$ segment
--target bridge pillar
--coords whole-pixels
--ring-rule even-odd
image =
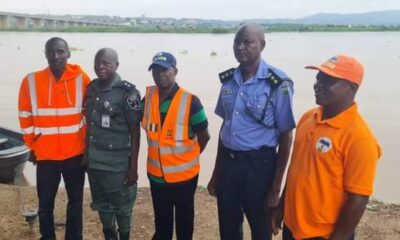
[[[11,26],[9,26],[8,16],[6,15],[0,15],[0,29],[7,29]]]
[[[16,16],[17,28],[24,29],[28,28],[27,27],[27,18],[25,17]]]
[[[33,26],[33,28],[39,29],[37,28],[42,28],[44,25],[43,19],[37,18],[32,18]]]
[[[65,28],[66,26],[66,21],[60,20],[62,21],[56,21],[55,26],[56,24],[56,28]]]
[[[68,21],[67,24],[68,27],[76,27],[76,22],[72,21]]]
[[[54,28],[55,26],[55,21],[50,19],[45,19],[44,22],[44,27],[49,28]]]

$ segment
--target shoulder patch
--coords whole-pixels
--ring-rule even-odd
[[[230,68],[232,69],[229,69],[225,71],[218,74],[219,76],[220,82],[223,83],[228,80],[232,79],[234,72],[235,68]]]
[[[285,82],[281,84],[281,90],[284,96],[285,94],[285,96],[289,95],[289,87],[287,83]],[[286,81],[290,79],[288,79],[283,79],[283,81]]]
[[[127,99],[127,103],[130,108],[134,110],[140,110],[140,104],[141,102],[139,93],[136,91],[134,91]]]

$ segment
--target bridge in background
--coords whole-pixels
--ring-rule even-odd
[[[122,26],[117,24],[113,24],[91,21],[86,21],[71,19],[62,16],[40,15],[34,15],[15,13],[4,12],[0,12],[0,29],[8,29],[12,28],[23,29],[30,29],[53,28],[58,29],[62,28],[75,27],[85,27],[89,26],[96,27],[115,27]]]

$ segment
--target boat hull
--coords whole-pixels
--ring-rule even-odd
[[[29,152],[26,152],[16,156],[10,158],[0,159],[0,183],[9,183],[14,182],[15,178],[18,176],[22,176],[26,161],[29,159]]]
[[[24,169],[25,163],[29,158],[30,154],[30,150],[25,146],[22,138],[22,134],[15,131],[0,127],[0,139],[2,143],[0,151],[0,183],[10,183],[14,181],[16,177],[22,176],[22,174]]]

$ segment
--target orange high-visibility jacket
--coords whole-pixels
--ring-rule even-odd
[[[83,110],[83,102],[90,79],[87,74],[83,71],[79,65],[67,64],[65,72],[57,82],[48,66],[43,70],[28,74],[23,80],[20,88],[18,109],[20,126],[24,134],[24,140],[26,145],[35,153],[37,160],[63,160],[83,153],[85,144],[85,124]]]
[[[147,133],[148,147],[147,170],[149,174],[158,177],[163,177],[166,182],[173,183],[188,180],[196,176],[199,172],[200,166],[199,162],[200,148],[196,138],[189,139],[189,128],[190,108],[192,99],[192,95],[181,88],[177,91],[171,102],[162,127],[161,126],[159,107],[159,92],[156,86],[147,87],[146,92],[144,110],[144,116],[142,122],[142,126]]]

